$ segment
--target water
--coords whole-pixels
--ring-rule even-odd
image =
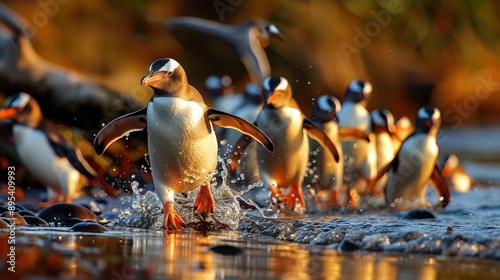
[[[107,233],[72,232],[68,227],[17,227],[15,233],[16,271],[15,278],[32,278],[36,275],[46,279],[306,279],[496,279],[500,274],[500,191],[494,162],[489,158],[483,162],[479,152],[462,164],[481,184],[473,188],[467,193],[453,193],[451,203],[444,210],[434,212],[435,219],[406,219],[408,211],[393,212],[367,207],[355,211],[346,209],[321,213],[294,214],[278,208],[243,210],[238,201],[245,200],[247,204],[252,204],[244,195],[244,189],[237,191],[227,188],[225,180],[227,172],[223,168],[212,187],[216,204],[216,212],[209,222],[215,226],[204,232],[189,229],[178,232],[159,231],[163,218],[161,202],[153,192],[141,190],[145,187],[133,181],[131,185],[132,193],[105,204],[92,202],[92,198],[87,198],[92,209],[103,211],[110,222]],[[176,209],[191,227],[203,229],[202,217],[193,212],[192,203],[197,194],[194,190],[186,196],[178,194]],[[8,275],[5,257],[9,250],[7,242],[9,233],[8,229],[0,229],[0,276]],[[456,144],[454,150],[467,155],[459,147],[467,147]],[[431,190],[427,197],[432,201],[437,198]]]

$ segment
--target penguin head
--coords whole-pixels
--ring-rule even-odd
[[[205,81],[205,86],[209,94],[212,98],[216,98],[222,96],[227,95],[232,93],[232,78],[227,75],[210,75]]]
[[[8,120],[13,123],[25,125],[33,128],[37,127],[40,123],[42,118],[42,113],[39,105],[34,98],[30,95],[22,92],[15,94],[8,97],[3,107],[0,111],[0,120]]]
[[[372,125],[372,130],[375,132],[385,132],[392,135],[395,131],[394,118],[391,112],[385,109],[375,109],[377,110],[373,110],[370,114]]]
[[[264,48],[268,46],[270,42],[270,39],[273,37],[283,42],[283,38],[280,31],[279,30],[275,25],[265,21],[263,20],[257,19],[252,21],[251,20],[251,24],[257,27],[259,35],[258,36],[260,43],[260,45]]]
[[[337,114],[340,112],[341,107],[341,103],[336,97],[328,95],[323,95],[318,98],[314,100],[311,110],[310,118],[314,121],[325,123],[326,122],[333,121],[338,122]]]
[[[163,91],[167,93],[173,93],[179,91],[183,86],[187,85],[187,79],[186,74],[184,70],[180,64],[176,60],[169,58],[161,58],[156,60],[150,65],[149,69],[149,73],[144,76],[141,80],[141,84],[147,86]]]
[[[268,77],[263,83],[263,94],[266,101],[266,106],[273,108],[282,108],[288,105],[292,98],[292,92],[291,87],[288,82],[284,77]]]
[[[458,157],[454,154],[451,154],[444,157],[439,161],[442,172],[444,177],[447,178],[451,177],[454,171],[460,168],[460,162]]]
[[[440,126],[441,122],[441,115],[440,110],[436,108],[431,106],[426,106],[419,109],[417,115],[415,126],[415,133],[426,133],[431,135],[436,136]]]
[[[248,83],[246,87],[244,92],[245,104],[261,105],[264,102],[263,97],[261,90],[256,84],[252,83]]]
[[[344,102],[362,103],[366,103],[366,100],[368,100],[371,94],[372,90],[372,86],[370,82],[362,80],[355,80],[351,81],[348,87],[345,92]]]

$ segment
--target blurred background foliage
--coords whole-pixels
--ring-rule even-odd
[[[85,1],[81,0],[4,0],[7,5],[22,16],[33,28],[33,43],[36,51],[47,60],[79,72],[133,97],[145,104],[149,98],[133,92],[152,61],[160,57],[172,57],[179,61],[186,69],[190,83],[203,93],[206,76],[213,74],[227,74],[231,76],[236,90],[242,91],[249,78],[242,65],[229,47],[217,41],[190,31],[171,33],[162,26],[167,18],[179,16],[193,16],[229,24],[240,24],[254,17],[261,17],[274,23],[284,35],[285,43],[273,40],[267,50],[273,75],[282,75],[292,83],[295,96],[304,111],[309,112],[311,98],[324,94],[333,94],[342,100],[344,90],[351,79],[369,79],[375,87],[368,108],[388,108],[396,117],[407,115],[412,119],[418,107],[430,104],[442,109],[444,125],[493,124],[499,121],[500,98],[498,94],[500,87],[499,59],[496,48],[500,38],[499,21],[500,2],[469,0],[460,1],[372,0],[298,0],[294,1],[276,0],[232,0],[188,1],[148,0],[144,1],[124,0]],[[478,87],[484,90],[482,98],[477,98]]]

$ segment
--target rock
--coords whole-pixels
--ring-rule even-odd
[[[217,254],[225,255],[230,256],[234,256],[239,255],[243,253],[243,250],[237,247],[229,245],[216,245],[211,247],[210,247],[209,251],[210,250]]]
[[[83,220],[91,220],[104,223],[108,221],[102,219],[98,216],[88,209],[82,206],[74,204],[63,203],[59,203],[47,207],[38,213],[38,217],[44,220],[48,223],[60,224],[62,226],[72,226],[76,223],[70,221],[73,218],[77,218]]]
[[[44,220],[36,216],[32,216],[26,215],[28,216],[23,216],[27,224],[27,225],[32,226],[48,226],[48,223]]]
[[[423,209],[414,209],[405,214],[403,218],[406,219],[433,219],[437,217],[434,214],[427,210]]]
[[[361,248],[357,244],[352,241],[348,239],[344,239],[340,244],[338,248],[339,251],[346,252],[359,250]]]
[[[84,221],[76,224],[71,227],[70,230],[78,232],[82,232],[101,233],[106,232],[108,229],[105,227],[97,223],[93,222],[88,222]]]

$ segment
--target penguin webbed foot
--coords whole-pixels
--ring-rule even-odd
[[[215,205],[214,199],[210,189],[209,185],[206,184],[201,186],[200,185],[200,189],[196,199],[194,203],[194,208],[201,214],[204,219],[205,219],[208,213],[212,214],[214,213]]]
[[[164,217],[163,226],[162,228],[166,230],[180,230],[186,227],[186,225],[184,221],[180,215],[174,210],[173,206],[173,202],[166,202],[164,206]]]
[[[302,192],[301,187],[298,185],[292,185],[290,189],[290,191],[286,197],[284,203],[288,206],[294,211],[298,203],[300,206],[305,208],[306,206]]]

